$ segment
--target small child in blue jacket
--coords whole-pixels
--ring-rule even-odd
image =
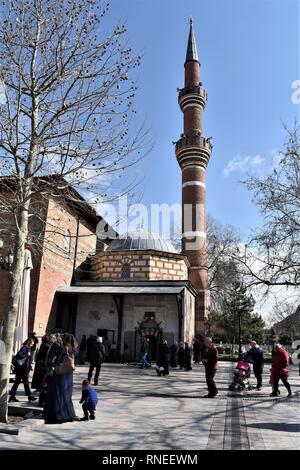
[[[98,401],[98,397],[96,392],[92,386],[91,386],[89,381],[90,380],[86,379],[82,381],[82,396],[80,402],[82,404],[82,408],[84,413],[84,417],[80,420],[84,421],[88,421],[89,419],[94,420],[95,418],[95,414],[96,408]]]

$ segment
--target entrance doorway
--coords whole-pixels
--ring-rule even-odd
[[[151,351],[151,360],[156,362],[158,350],[158,346],[161,340],[163,331],[162,332],[161,323],[156,322],[155,316],[155,312],[145,312],[143,321],[140,323],[138,323],[138,326],[135,330],[135,346],[134,357],[140,357],[140,350],[139,348],[142,343],[144,337],[148,338],[150,343]]]

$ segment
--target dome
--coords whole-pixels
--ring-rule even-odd
[[[151,250],[167,252],[172,253],[177,253],[177,251],[173,245],[169,240],[159,237],[159,235],[143,229],[138,230],[122,234],[118,238],[114,239],[107,248],[106,251],[114,251]]]

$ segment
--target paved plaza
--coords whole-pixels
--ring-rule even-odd
[[[134,366],[115,364],[104,364],[101,371],[100,383],[97,389],[101,399],[96,416],[96,421],[67,423],[60,425],[44,425],[42,419],[34,429],[22,432],[18,435],[0,434],[0,449],[54,449],[135,450],[215,450],[246,449],[276,450],[281,449],[300,450],[300,414],[299,403],[300,391],[298,367],[291,366],[290,381],[294,396],[288,400],[286,389],[281,385],[281,398],[270,398],[269,371],[271,365],[265,364],[264,382],[262,391],[228,392],[228,385],[231,379],[233,364],[228,362],[220,362],[217,377],[219,395],[214,399],[200,398],[207,393],[205,382],[203,365],[194,364],[192,371],[187,372],[171,369],[169,377],[157,377],[154,368],[142,370]],[[73,400],[78,416],[82,416],[80,401],[80,384],[87,374],[87,367],[78,365],[74,377],[74,389]],[[20,389],[19,399],[25,404],[26,399]],[[253,374],[251,383],[255,384]]]

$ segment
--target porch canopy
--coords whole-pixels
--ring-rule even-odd
[[[156,280],[151,281],[149,280],[138,281],[134,280],[111,280],[109,281],[77,281],[75,285],[71,286],[59,286],[56,291],[58,298],[66,298],[70,296],[75,298],[82,295],[93,295],[110,294],[113,298],[116,306],[118,317],[117,336],[117,359],[121,359],[121,347],[123,324],[123,315],[124,297],[127,295],[174,295],[176,299],[178,311],[178,334],[179,340],[182,340],[183,328],[183,324],[185,305],[184,299],[188,291],[194,297],[196,298],[197,292],[188,280],[184,281]]]
[[[58,287],[56,292],[59,294],[61,293],[66,294],[132,294],[180,294],[187,286],[125,286],[115,286],[109,285],[111,286],[62,286]]]

